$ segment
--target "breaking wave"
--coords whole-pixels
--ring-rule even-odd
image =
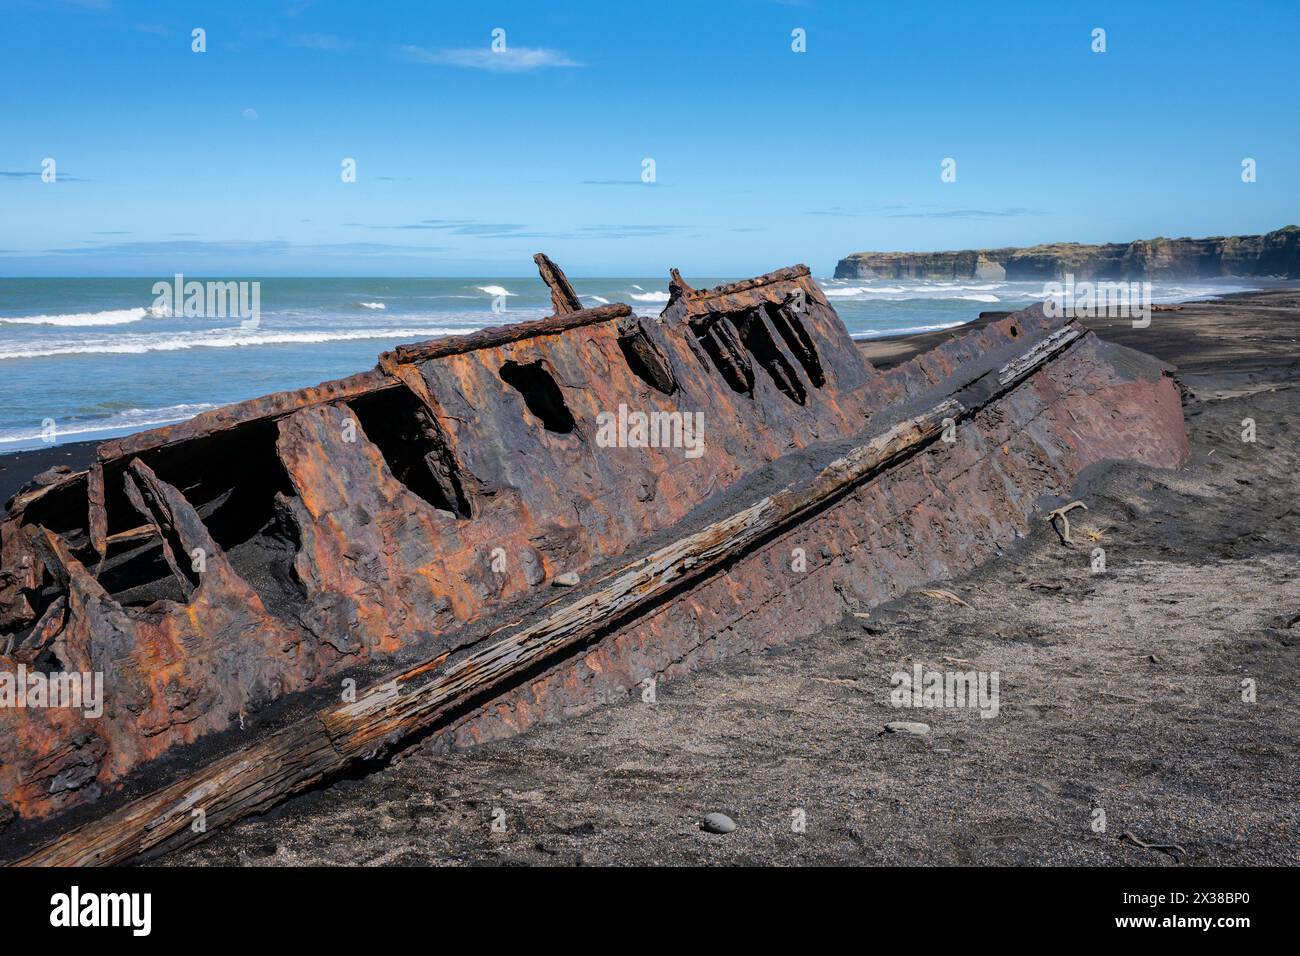
[[[183,421],[219,406],[209,403],[192,403],[147,409],[133,408],[123,410],[102,418],[83,420],[56,421],[57,438],[126,429],[137,430]],[[0,444],[35,441],[42,438],[43,428],[37,427],[0,430]]]
[[[75,327],[109,326],[133,323],[154,315],[152,309],[140,308],[121,310],[110,310],[95,312],[13,317],[0,317],[0,324],[9,324]]]
[[[399,328],[328,331],[291,331],[220,329],[194,333],[165,335],[125,334],[103,339],[86,339],[53,343],[40,342],[0,349],[0,360],[33,358],[65,355],[116,354],[135,354],[176,351],[198,348],[227,348],[295,344],[311,344],[372,339],[414,340],[460,334],[475,330],[468,327],[435,326],[422,328]]]
[[[866,339],[882,337],[903,336],[944,330],[965,325],[971,320],[961,320],[952,322],[936,324],[912,326],[885,330],[876,330],[870,329],[852,332],[850,336],[854,339]]]
[[[823,290],[825,295],[829,298],[848,297],[873,293],[886,294],[902,293],[908,291],[901,287],[883,286],[885,287],[850,287],[840,288],[828,287]]]

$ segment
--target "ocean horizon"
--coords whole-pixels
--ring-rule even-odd
[[[153,290],[157,278],[24,278],[0,280],[0,454],[50,446],[51,442],[101,440],[181,421],[220,406],[278,391],[308,386],[374,367],[378,353],[395,345],[537,319],[551,314],[549,292],[538,277],[341,278],[249,277],[239,280],[258,283],[259,313],[255,325],[235,315],[186,317]],[[1043,283],[1022,281],[816,279],[851,333],[858,340],[955,328],[975,319],[981,311],[1020,309],[1043,299]],[[656,316],[668,301],[666,277],[571,277],[585,306],[625,301],[640,315]],[[1153,282],[1153,302],[1181,302],[1261,288],[1266,280]],[[744,277],[689,277],[700,289]],[[209,277],[194,275],[184,279],[207,283]]]

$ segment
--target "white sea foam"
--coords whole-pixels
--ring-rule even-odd
[[[460,334],[473,330],[465,327],[436,326],[420,328],[359,329],[334,331],[303,331],[220,329],[184,334],[151,335],[147,334],[124,334],[109,338],[54,342],[42,341],[0,350],[0,360],[87,354],[139,354],[176,351],[198,348],[223,348],[297,344],[306,345],[333,342],[373,339],[414,340]]]
[[[665,303],[669,301],[669,297],[668,293],[661,291],[653,291],[651,292],[630,293],[629,296],[634,300],[641,302],[652,302],[657,303],[661,302]]]
[[[490,285],[488,286],[475,286],[478,290],[493,296],[512,296],[517,295],[498,285]]]
[[[374,310],[386,310],[386,304],[381,302],[359,302],[358,305],[362,308]]]
[[[80,327],[121,325],[136,322],[152,315],[152,310],[144,308],[134,308],[122,310],[110,310],[95,312],[11,317],[0,317],[0,324],[13,324],[47,326]]]
[[[136,430],[183,421],[203,412],[218,407],[210,403],[188,403],[148,409],[133,408],[120,411],[100,419],[85,421],[70,420],[66,423],[56,420],[56,436],[61,439],[70,436],[118,430]],[[43,427],[39,425],[34,427],[0,430],[0,444],[22,442],[30,442],[41,439],[45,433]]]
[[[823,291],[828,298],[840,297],[844,298],[870,294],[894,294],[909,291],[901,287],[884,286],[886,287],[861,287],[827,288]]]
[[[581,295],[580,298],[586,298],[591,299],[600,304],[609,304],[609,300],[600,296],[594,295]]]
[[[958,327],[967,324],[969,320],[962,320],[953,322],[937,324],[904,327],[896,329],[880,330],[871,329],[853,332],[850,336],[854,339],[867,339],[888,336],[898,336],[945,330]]]

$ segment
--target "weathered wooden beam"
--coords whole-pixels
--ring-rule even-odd
[[[1085,333],[1072,324],[1052,333],[1003,366],[932,407],[868,439],[806,481],[795,483],[591,583],[580,597],[557,599],[539,610],[535,620],[504,626],[462,652],[421,662],[368,689],[353,703],[331,706],[216,761],[192,775],[68,833],[19,861],[19,865],[84,865],[121,863],[149,851],[175,848],[199,838],[191,824],[201,810],[206,831],[268,807],[361,760],[384,753],[415,732],[429,727],[461,702],[488,693],[526,669],[582,641],[617,626],[651,602],[714,573],[719,566],[848,494],[852,489],[930,446],[948,423],[969,416],[1007,392]]]
[[[583,307],[577,294],[561,268],[544,254],[539,252],[533,256],[541,277],[550,289],[553,310],[556,316],[581,311]]]

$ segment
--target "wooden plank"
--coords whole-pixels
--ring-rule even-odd
[[[332,706],[218,760],[190,776],[66,834],[20,861],[20,865],[118,864],[150,850],[178,847],[201,837],[192,826],[196,810],[203,812],[206,830],[266,808],[357,762],[383,753],[414,732],[430,726],[458,703],[493,690],[516,674],[593,635],[615,627],[655,599],[713,573],[720,564],[759,545],[767,537],[793,525],[936,441],[947,423],[967,417],[1009,391],[1085,333],[1071,324],[1044,338],[998,370],[988,373],[960,393],[874,436],[824,468],[811,480],[791,485],[591,583],[580,596],[558,598],[538,611],[533,621],[506,625],[465,651],[424,661],[366,690],[355,702]]]

